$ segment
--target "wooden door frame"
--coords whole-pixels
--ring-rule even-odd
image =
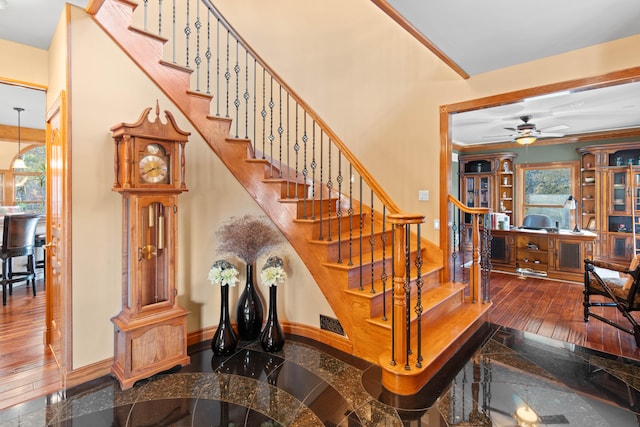
[[[526,98],[538,96],[559,91],[581,91],[637,81],[640,77],[640,66],[604,74],[597,76],[544,85],[457,103],[442,105],[440,109],[440,201],[440,209],[439,216],[443,224],[449,224],[452,220],[449,213],[448,195],[452,193],[452,161],[453,145],[451,137],[451,114],[508,104],[520,101]],[[536,145],[548,145],[564,143],[601,140],[611,138],[640,137],[640,128],[608,132],[596,132],[587,134],[556,138],[551,141],[547,140],[536,141]],[[445,267],[443,280],[447,281],[451,280],[451,274],[452,232],[448,226],[443,226],[440,232],[440,246],[443,250],[443,262]],[[491,144],[491,149],[508,149],[512,143]],[[488,147],[485,145],[479,148],[471,148],[463,150],[465,154],[484,150]]]
[[[69,119],[66,93],[63,89],[47,110],[46,119],[46,131],[47,161],[51,162],[49,154],[52,144],[54,131],[51,127],[50,120],[58,114],[60,118],[60,127],[56,129],[64,149],[60,155],[66,160],[61,162],[62,183],[59,194],[53,194],[51,174],[53,169],[49,163],[47,167],[47,200],[53,200],[54,197],[61,201],[63,208],[61,216],[63,234],[60,240],[62,247],[57,248],[58,253],[63,253],[63,278],[61,282],[64,287],[63,293],[65,300],[61,302],[53,300],[53,292],[46,292],[46,335],[45,340],[47,347],[51,347],[52,341],[50,325],[53,320],[55,307],[58,302],[62,308],[61,312],[62,320],[62,360],[53,352],[57,364],[61,372],[62,388],[66,388],[66,381],[69,370],[72,366],[72,306],[71,291],[72,287],[71,266],[71,225],[70,214],[71,198],[70,157],[68,123]],[[46,263],[45,282],[49,289],[51,288],[47,282],[52,277],[52,268],[51,255],[46,253]],[[52,242],[51,205],[47,203],[47,242]]]

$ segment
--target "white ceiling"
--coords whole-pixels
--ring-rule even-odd
[[[633,35],[640,34],[640,0],[539,0],[534,3],[514,0],[464,0],[442,1],[385,0],[419,31],[473,78],[474,75]],[[530,115],[539,130],[564,125],[561,132],[569,134],[640,126],[640,83],[616,88],[594,90],[458,114],[454,116],[452,130],[454,142],[461,145],[507,141],[512,134],[505,127],[516,127],[520,122],[519,116]],[[52,35],[63,10],[65,0],[7,0],[8,7],[0,12],[0,38],[43,49],[48,49]],[[43,129],[45,112],[42,92],[0,84],[0,124],[16,125],[17,119],[16,106],[25,108],[21,118],[22,126]],[[68,2],[84,8],[89,0],[69,0]]]

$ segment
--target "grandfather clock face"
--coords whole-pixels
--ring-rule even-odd
[[[156,143],[141,143],[141,149],[138,153],[138,159],[137,164],[138,170],[137,172],[139,184],[148,185],[171,184],[171,157],[163,145]]]
[[[138,232],[139,243],[137,261],[137,271],[139,275],[140,292],[138,304],[140,308],[170,300],[169,259],[170,255],[169,240],[171,235],[168,231],[172,220],[170,206],[166,206],[160,201],[152,201],[148,203],[143,202],[139,204]]]

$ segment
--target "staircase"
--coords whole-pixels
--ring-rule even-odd
[[[491,303],[478,303],[480,298],[471,285],[471,297],[465,297],[465,284],[444,281],[443,250],[419,236],[423,216],[403,213],[384,192],[357,159],[323,121],[272,72],[210,5],[209,17],[223,32],[223,37],[235,39],[248,53],[237,55],[237,44],[228,45],[217,56],[216,65],[223,77],[210,86],[223,87],[215,98],[200,86],[201,59],[211,59],[211,51],[190,53],[197,66],[189,67],[189,46],[195,45],[188,30],[185,42],[170,42],[163,36],[132,24],[137,3],[129,0],[94,0],[88,9],[95,21],[166,94],[191,122],[230,171],[262,208],[299,254],[334,311],[345,333],[345,337],[335,336],[342,350],[380,365],[383,369],[383,383],[388,390],[400,394],[410,394],[419,390],[484,322]],[[187,46],[187,67],[163,58],[166,43]],[[199,20],[190,28],[196,28],[200,47],[200,8],[207,3],[199,5],[197,18],[188,9],[177,15]],[[159,16],[164,11],[147,9],[149,2],[144,2],[143,20],[146,27],[147,16]],[[295,120],[282,124],[285,101],[287,116],[295,108]],[[251,110],[248,98],[253,100],[254,120],[247,120]],[[250,86],[261,88],[248,96]],[[261,68],[250,76],[258,63]]]

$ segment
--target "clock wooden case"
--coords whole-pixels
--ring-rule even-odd
[[[156,102],[154,122],[149,119],[152,108],[147,108],[135,124],[121,123],[111,128],[115,146],[113,190],[122,194],[123,261],[122,270],[122,308],[119,314],[111,319],[115,328],[115,352],[112,373],[119,381],[123,389],[131,388],[135,382],[176,366],[188,364],[186,319],[188,312],[177,304],[175,279],[176,273],[178,196],[186,189],[184,149],[190,133],[179,129],[171,113],[165,110],[165,124],[160,119],[159,107]]]

